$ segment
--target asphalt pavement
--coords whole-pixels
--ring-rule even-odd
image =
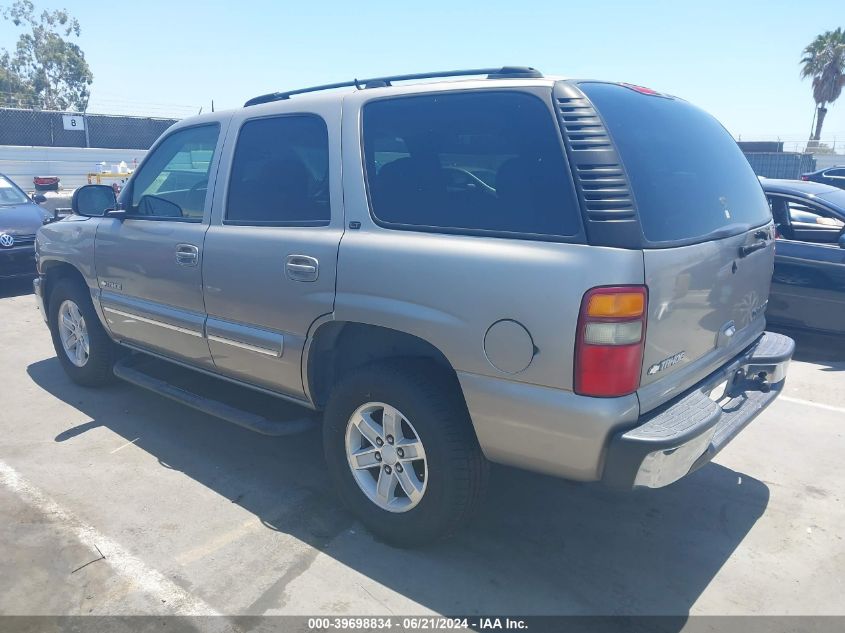
[[[801,335],[784,394],[710,464],[679,483],[661,490],[621,493],[501,467],[494,468],[489,495],[477,520],[452,540],[419,550],[398,550],[378,542],[340,506],[330,487],[323,463],[319,431],[282,439],[260,436],[123,383],[94,391],[71,384],[61,369],[27,283],[5,284],[0,292],[0,542],[0,614],[226,614],[387,615],[428,614],[800,614],[845,615],[845,467],[845,345],[837,338]]]

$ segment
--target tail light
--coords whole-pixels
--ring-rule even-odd
[[[809,176],[805,175],[801,175],[800,179],[803,181],[808,181],[810,180]]]
[[[641,374],[647,310],[647,290],[645,286],[622,286],[618,287],[598,287],[590,290],[583,296],[579,318],[575,359],[574,388],[576,393],[587,396],[612,397],[630,394],[638,388]]]

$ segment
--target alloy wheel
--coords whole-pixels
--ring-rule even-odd
[[[73,301],[68,299],[61,303],[58,313],[58,329],[63,348],[68,359],[77,367],[83,367],[88,361],[90,350],[90,341],[84,317],[78,305]]]
[[[397,513],[406,512],[417,506],[425,494],[428,476],[427,460],[421,439],[409,419],[391,405],[380,402],[368,402],[357,409],[348,420],[345,441],[347,459],[355,481],[364,494],[381,509]]]

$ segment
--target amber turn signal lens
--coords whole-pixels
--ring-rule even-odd
[[[643,316],[645,297],[642,292],[631,293],[617,293],[609,294],[596,293],[590,297],[586,312],[588,317],[611,318],[629,318]]]

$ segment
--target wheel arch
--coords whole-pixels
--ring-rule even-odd
[[[306,393],[317,408],[323,408],[335,383],[349,371],[368,363],[383,359],[408,357],[429,359],[455,380],[456,385],[460,388],[455,369],[441,350],[425,339],[405,332],[381,326],[358,322],[328,320],[317,324],[313,334],[309,337],[304,357],[303,380]]]
[[[43,294],[43,298],[45,313],[49,315],[51,294],[57,282],[62,279],[72,279],[79,282],[84,288],[88,288],[85,278],[81,271],[74,265],[62,260],[52,259],[40,261],[40,274],[44,280]]]

